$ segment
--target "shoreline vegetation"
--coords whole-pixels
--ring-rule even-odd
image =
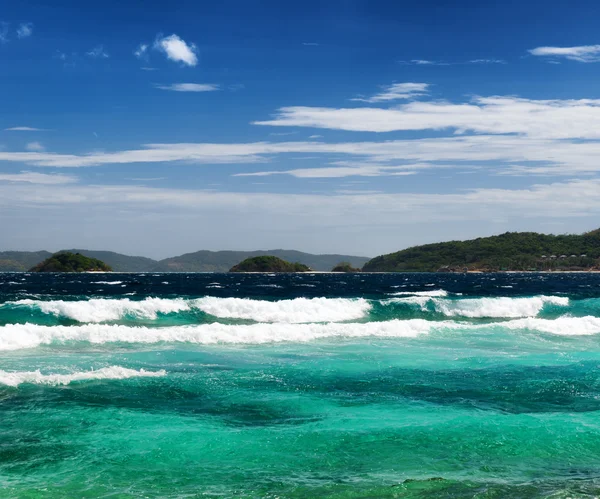
[[[365,264],[362,270],[366,272],[458,272],[462,273],[475,272],[595,272],[600,271],[600,229],[578,235],[548,235],[531,232],[513,233],[509,232],[500,235],[463,241],[452,241],[416,246],[392,253],[376,257]]]
[[[267,255],[248,258],[231,268],[229,272],[275,273],[286,273],[309,272],[312,270],[307,266],[297,262],[291,263],[277,257]]]
[[[31,272],[49,272],[72,273],[95,272],[112,272],[112,268],[100,260],[84,256],[79,253],[64,252],[60,252],[53,255],[29,270]]]
[[[500,235],[461,241],[450,241],[416,246],[370,259],[363,257],[347,257],[342,260],[343,255],[314,255],[291,250],[281,250],[249,252],[223,251],[217,252],[201,251],[158,262],[144,257],[132,257],[112,252],[76,250],[59,252],[53,255],[47,252],[0,252],[0,272],[13,271],[20,272],[35,271],[39,268],[52,268],[56,271],[102,271],[129,272],[295,272],[371,273],[396,272],[418,273],[425,272],[466,273],[503,272],[530,272],[543,273],[600,272],[600,229],[578,235],[550,235],[531,232],[515,233],[508,232]],[[55,261],[48,267],[47,262],[60,254],[77,255],[79,261],[65,266]],[[294,258],[284,258],[280,255],[289,255]],[[101,255],[107,258],[97,258]]]

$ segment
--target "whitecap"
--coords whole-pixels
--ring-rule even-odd
[[[5,385],[13,387],[17,387],[21,384],[32,384],[58,386],[59,385],[67,385],[73,382],[96,380],[118,380],[136,377],[161,377],[166,375],[166,370],[153,371],[135,370],[117,366],[111,366],[104,368],[83,372],[77,372],[70,374],[42,374],[40,370],[32,371],[20,371],[12,372],[0,370],[0,385]]]

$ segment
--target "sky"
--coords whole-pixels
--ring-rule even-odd
[[[5,0],[0,6],[0,250],[55,250],[77,247],[162,258],[202,249],[217,250],[294,249],[311,252],[375,256],[423,243],[486,236],[511,231],[579,233],[600,227],[600,3],[593,1],[527,1],[424,0],[419,2],[366,0],[294,1],[144,1]]]

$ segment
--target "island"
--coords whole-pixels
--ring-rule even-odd
[[[363,266],[363,272],[486,272],[509,271],[600,271],[600,229],[579,235],[551,235],[532,232],[508,232],[500,235],[464,241],[451,241],[417,246],[373,258]]]
[[[230,269],[229,272],[246,272],[269,273],[281,273],[304,272],[308,272],[312,270],[309,267],[300,263],[291,263],[277,257],[267,255],[248,258],[244,260]]]
[[[361,272],[361,269],[353,267],[349,262],[341,262],[336,265],[331,271],[331,272],[338,273],[350,273]]]
[[[100,260],[84,256],[79,253],[61,252],[53,255],[30,269],[30,272],[111,272],[112,268]]]

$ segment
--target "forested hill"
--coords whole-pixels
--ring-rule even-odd
[[[266,251],[199,251],[160,261],[154,271],[173,272],[227,272],[231,267],[248,258],[271,255],[290,262],[298,262],[318,271],[327,271],[341,261],[350,262],[353,266],[362,267],[369,259],[365,257],[332,254],[316,255],[293,250],[270,250]]]
[[[369,272],[423,272],[448,271],[479,270],[487,271],[502,270],[526,271],[531,270],[588,270],[600,267],[600,229],[580,235],[548,235],[531,232],[519,233],[511,233],[465,241],[454,241],[416,246],[398,252],[375,257],[364,265],[363,270]]]
[[[124,255],[116,252],[78,249],[64,250],[104,261],[116,272],[226,272],[233,266],[247,258],[257,256],[272,255],[288,261],[301,263],[315,270],[325,271],[329,270],[340,261],[346,261],[357,267],[361,267],[370,259],[365,257],[332,254],[318,255],[291,250],[249,251],[200,251],[158,261],[150,258]],[[0,252],[0,272],[7,271],[26,271],[52,255],[49,251],[32,252],[12,251]]]

